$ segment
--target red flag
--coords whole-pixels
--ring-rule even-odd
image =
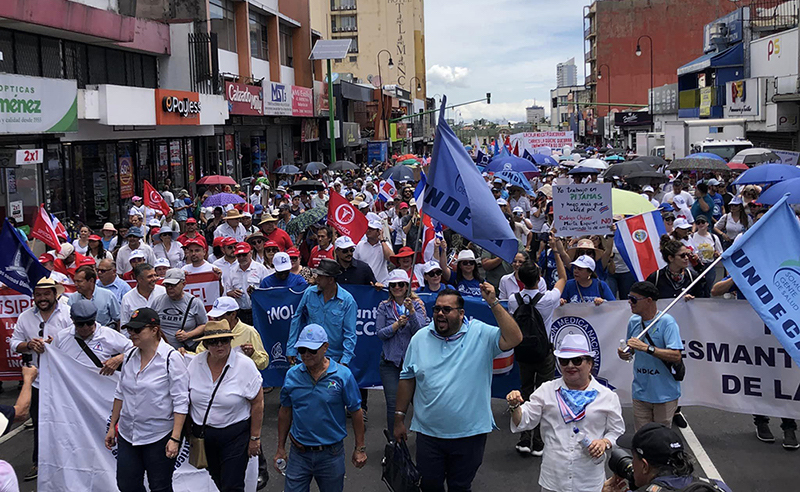
[[[506,135],[504,143],[504,145],[510,153],[512,150],[510,139],[511,138],[507,135]]]
[[[518,140],[515,144],[513,154],[518,157],[520,156],[519,151],[519,143]]]
[[[50,214],[50,217],[58,238],[62,239],[65,241],[69,241],[69,237],[67,232],[64,226],[56,216]]]
[[[60,251],[60,243],[58,239],[58,235],[49,215],[45,209],[43,204],[41,204],[32,229],[31,230],[31,237],[38,239],[57,251]]]
[[[146,180],[144,180],[144,193],[143,202],[146,207],[161,211],[165,215],[167,215],[171,209],[169,205],[164,200],[160,193]]]
[[[331,191],[328,206],[328,214],[327,218],[328,224],[334,227],[340,234],[348,236],[357,244],[365,234],[368,227],[368,222],[366,218],[362,213],[358,212],[354,206],[338,193]]]

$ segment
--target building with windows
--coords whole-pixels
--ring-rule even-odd
[[[534,105],[526,108],[526,122],[530,124],[537,124],[545,122],[545,110],[543,106]]]
[[[558,63],[556,68],[557,74],[557,87],[568,87],[577,85],[577,69],[574,57],[562,63]]]

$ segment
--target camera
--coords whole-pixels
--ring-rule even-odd
[[[636,486],[635,482],[632,455],[622,448],[617,447],[612,450],[609,456],[608,464],[609,468],[613,473],[627,481],[630,488],[634,490]]]
[[[33,355],[29,353],[22,353],[21,356],[21,360],[22,358],[23,365],[27,366],[31,364],[33,360]]]

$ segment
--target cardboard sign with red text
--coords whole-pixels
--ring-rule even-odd
[[[207,273],[190,274],[186,274],[186,282],[184,291],[196,297],[202,301],[207,311],[211,309],[214,302],[219,296],[219,281],[220,277],[214,272],[205,272]],[[136,280],[127,280],[127,282],[132,289],[135,289],[137,284]],[[162,279],[158,279],[157,283],[162,285]]]
[[[9,343],[13,334],[18,316],[25,310],[33,305],[33,301],[31,297],[17,292],[9,288],[5,287],[0,289],[0,341],[0,381],[21,380],[21,372],[22,362],[21,355],[15,352]]]

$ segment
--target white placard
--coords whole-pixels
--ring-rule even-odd
[[[610,234],[613,221],[611,183],[588,183],[586,184],[558,185],[553,188],[553,199],[554,227],[559,237],[578,236],[597,234],[602,235]]]
[[[44,152],[43,149],[21,149],[16,151],[16,164],[19,165],[32,164],[36,164],[43,163],[43,156]]]
[[[23,221],[23,200],[19,200],[10,202],[10,206],[11,216],[19,223]]]

